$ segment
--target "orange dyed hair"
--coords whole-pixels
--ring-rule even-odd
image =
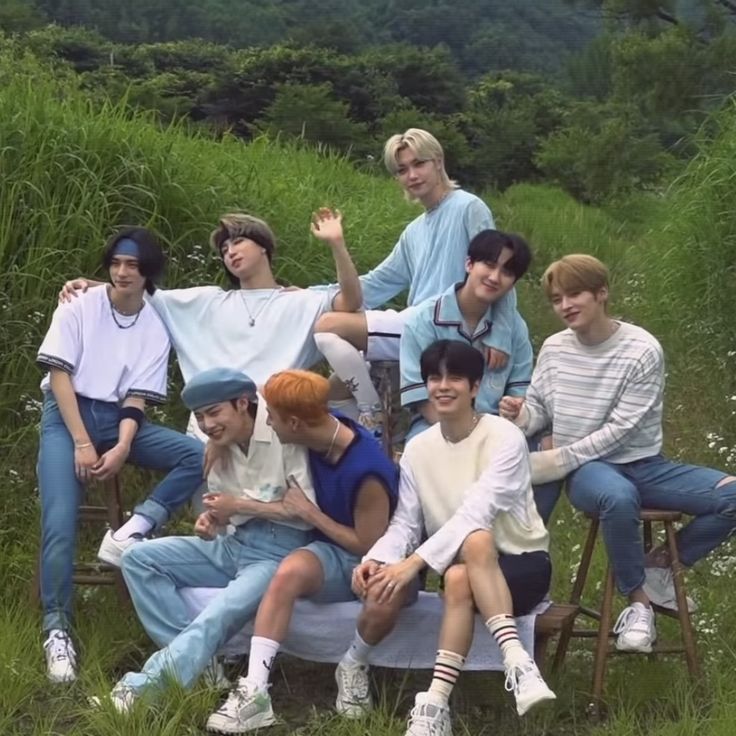
[[[270,377],[263,388],[262,392],[268,406],[272,411],[276,411],[282,416],[294,416],[310,425],[316,425],[328,412],[328,405],[329,381],[321,375],[308,371],[295,369],[278,372]]]

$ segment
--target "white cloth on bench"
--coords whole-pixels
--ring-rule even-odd
[[[289,633],[280,651],[309,661],[336,663],[341,659],[351,642],[354,634],[356,621],[362,604],[358,601],[324,604],[314,603],[308,600],[299,600],[296,605]],[[443,608],[442,599],[435,593],[421,591],[416,603],[403,609],[395,628],[389,636],[374,649],[370,664],[383,667],[407,669],[430,669],[434,667]],[[504,670],[500,649],[486,629],[480,616],[476,615],[473,643],[464,670]],[[549,601],[543,601],[529,614],[516,619],[522,645],[533,657],[535,617],[548,609]],[[197,615],[220,590],[216,588],[181,588],[180,593],[193,616]],[[225,645],[221,653],[228,655],[248,654],[253,627],[251,622]]]

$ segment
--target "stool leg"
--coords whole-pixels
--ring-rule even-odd
[[[119,480],[117,476],[104,481],[104,485],[108,515],[108,522],[112,530],[117,530],[123,523],[123,515],[122,504]]]
[[[580,602],[587,578],[596,541],[600,521],[596,518],[591,520],[587,537],[584,546],[570,599],[570,603],[577,606]],[[564,661],[574,627],[575,618],[561,630],[551,671],[555,673]]]
[[[609,561],[607,568],[606,581],[601,608],[601,614],[594,658],[593,691],[593,714],[596,718],[600,713],[609,646],[609,634],[612,623],[612,612],[614,589],[614,580],[613,569]]]
[[[695,678],[699,672],[694,633],[687,604],[685,588],[683,580],[683,567],[680,561],[677,548],[675,531],[671,521],[665,521],[664,525],[671,561],[671,566],[676,597],[681,634],[689,673],[691,678]]]
[[[652,548],[653,544],[652,527],[652,523],[648,520],[644,520],[643,525],[643,541],[644,549],[645,553],[649,552]]]

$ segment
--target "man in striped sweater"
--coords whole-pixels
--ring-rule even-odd
[[[689,567],[721,544],[736,529],[736,478],[718,470],[675,462],[662,457],[662,412],[665,371],[662,348],[656,338],[640,327],[615,320],[608,315],[609,278],[606,266],[591,255],[568,255],[550,265],[541,281],[554,310],[568,328],[549,337],[542,347],[526,398],[504,397],[500,405],[500,414],[514,421],[530,437],[546,427],[552,427],[552,448],[531,454],[532,480],[535,484],[565,479],[570,500],[577,509],[599,515],[603,536],[619,590],[630,601],[615,624],[618,650],[650,653],[656,637],[652,604],[676,610],[676,604],[668,551],[661,546],[645,555],[640,539],[639,508],[650,507],[681,511],[695,518],[678,533],[678,549],[682,563]]]

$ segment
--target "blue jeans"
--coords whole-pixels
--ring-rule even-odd
[[[44,398],[37,470],[42,511],[41,578],[41,595],[43,610],[43,627],[46,631],[53,628],[68,629],[71,624],[72,579],[76,542],[77,519],[83,488],[74,472],[74,442],[62,419],[58,406],[52,394],[46,393]],[[135,512],[144,515],[156,526],[163,524],[174,510],[186,502],[199,486],[202,480],[203,444],[197,440],[170,429],[144,422],[135,435],[128,460],[131,464],[150,469],[170,471],[144,502],[135,508]],[[91,440],[100,453],[118,442],[119,408],[117,404],[77,396],[80,414]]]
[[[193,537],[168,537],[128,547],[122,558],[122,570],[140,620],[149,635],[161,648],[146,661],[141,672],[128,672],[121,681],[138,692],[147,687],[162,685],[166,676],[174,677],[183,687],[190,687],[220,648],[255,615],[261,600],[281,560],[292,551],[308,543],[312,533],[261,519],[252,519],[233,533],[208,541]],[[223,590],[193,620],[177,589],[185,587],[217,587]]]
[[[571,502],[578,510],[599,515],[603,538],[619,589],[625,596],[638,589],[644,581],[644,555],[640,530],[639,512],[641,507],[679,511],[695,517],[677,533],[677,545],[682,564],[691,566],[721,544],[736,528],[736,480],[718,486],[728,474],[715,469],[678,463],[658,455],[625,464],[615,464],[603,461],[588,462],[567,477],[567,490]]]

